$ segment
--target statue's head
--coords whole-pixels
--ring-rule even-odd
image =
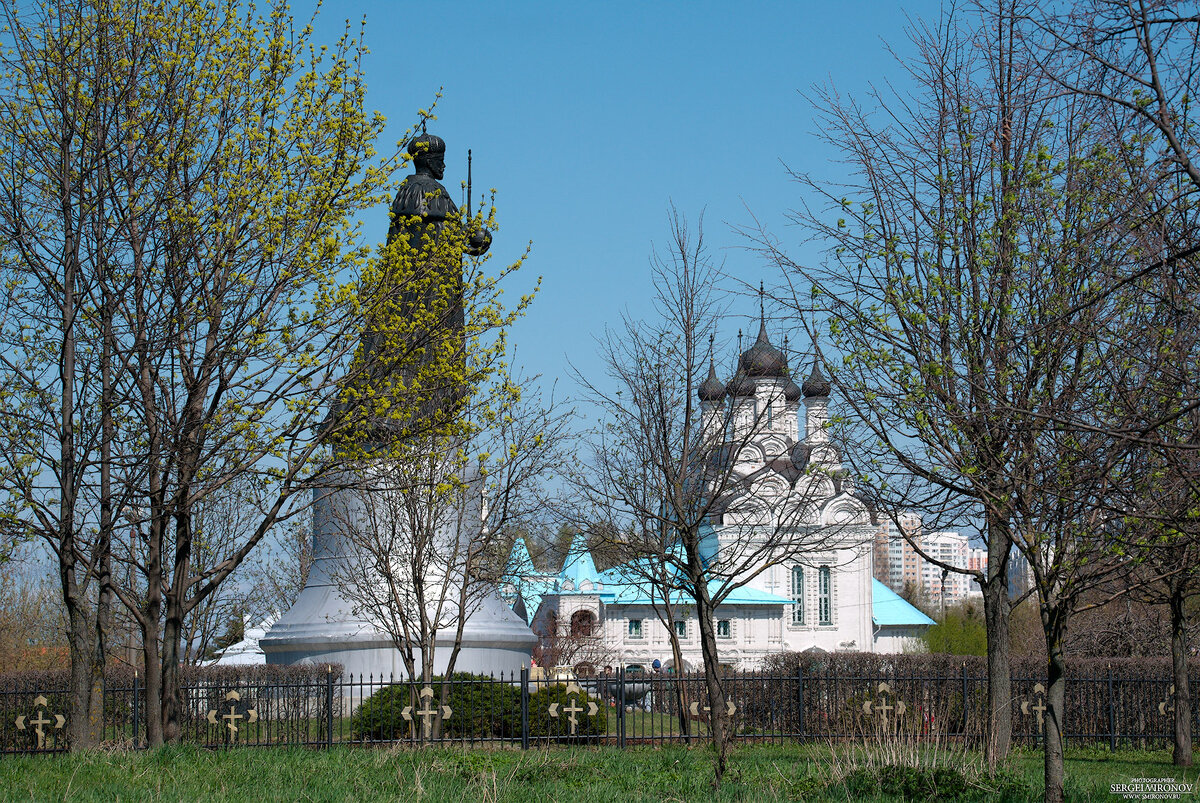
[[[407,151],[412,158],[418,173],[428,173],[434,178],[439,180],[443,178],[444,172],[444,157],[446,145],[443,139],[435,135],[423,133],[408,141]]]

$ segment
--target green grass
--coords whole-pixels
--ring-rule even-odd
[[[660,712],[648,712],[635,708],[625,714],[625,731],[627,739],[636,739],[665,736],[683,736],[677,715]],[[607,723],[607,736],[616,737],[620,730],[620,721],[616,709],[610,708]],[[706,721],[692,719],[689,723],[689,733],[693,736],[707,736],[709,728]]]
[[[486,800],[587,803],[591,801],[728,800],[898,800],[894,797],[863,797],[861,788],[852,794],[844,785],[830,783],[830,751],[827,746],[740,746],[731,753],[730,772],[719,796],[711,791],[711,757],[706,749],[580,748],[521,751],[509,749],[360,749],[341,747],[328,752],[295,748],[250,748],[209,751],[184,747],[137,753],[116,752],[74,756],[6,757],[0,759],[0,798],[16,800],[301,800],[328,801],[384,799],[443,801]],[[1071,800],[1111,800],[1108,785],[1135,777],[1172,777],[1194,781],[1198,772],[1177,773],[1167,752],[1115,752],[1091,750],[1068,752],[1067,793]],[[1041,800],[1041,755],[1035,751],[1017,753],[999,782],[991,783],[991,790],[975,790],[964,799],[995,801]]]

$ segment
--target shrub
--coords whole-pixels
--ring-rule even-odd
[[[521,689],[515,685],[468,673],[456,673],[447,681],[437,676],[430,684],[434,690],[433,705],[449,705],[453,715],[441,723],[440,737],[452,739],[519,739],[521,735]],[[529,735],[533,738],[553,738],[567,740],[577,737],[594,737],[606,733],[608,709],[601,699],[583,692],[569,696],[565,685],[555,684],[546,686],[529,696]],[[405,682],[387,686],[372,694],[353,714],[352,727],[355,738],[365,740],[391,740],[409,738],[420,734],[421,720],[414,714],[411,722],[404,719],[401,713],[406,706],[414,705],[421,685]],[[573,702],[585,710],[576,714],[578,725],[572,738],[567,714],[561,711]],[[596,715],[587,715],[588,702],[596,702],[598,709]],[[552,703],[558,703],[558,717],[550,717],[549,708]]]
[[[813,653],[779,653],[766,658],[764,675],[778,679],[761,687],[742,709],[746,730],[781,722],[786,729],[802,727],[807,734],[845,734],[854,723],[856,710],[881,682],[887,682],[896,698],[905,701],[908,711],[907,729],[959,733],[965,720],[967,734],[982,735],[986,727],[986,657],[937,654]],[[1171,725],[1156,707],[1165,700],[1171,680],[1170,658],[1074,658],[1068,664],[1065,717],[1074,735],[1108,739],[1110,706],[1118,734],[1123,739],[1163,739]],[[1011,662],[1014,706],[1032,698],[1035,683],[1045,684],[1045,661],[1018,657]],[[1038,735],[1035,717],[1018,713],[1014,718],[1014,737],[1033,739]],[[1192,673],[1200,672],[1200,660],[1190,659]],[[1192,702],[1200,716],[1200,697]]]
[[[843,781],[847,794],[851,799],[876,797],[879,793],[898,796],[905,800],[926,800],[940,798],[952,800],[959,799],[967,794],[969,786],[963,772],[949,767],[917,767],[893,765],[887,765],[876,768],[858,768],[849,773]]]
[[[453,713],[450,719],[445,721],[443,731],[446,736],[458,738],[519,738],[521,729],[520,698],[520,688],[508,683],[493,680],[487,676],[456,672],[448,686],[447,704],[451,706]]]
[[[341,665],[283,665],[183,667],[184,704],[183,725],[186,734],[207,729],[206,711],[219,706],[228,690],[237,690],[245,701],[254,701],[260,719],[280,722],[270,733],[273,741],[298,741],[308,738],[308,719],[315,718],[325,721],[327,714],[327,682],[341,680]],[[33,702],[38,695],[47,697],[47,711],[67,716],[69,669],[13,671],[0,676],[0,687],[4,703],[0,708],[4,721],[12,722],[17,714],[33,716]],[[104,732],[108,744],[126,744],[132,735],[134,668],[126,666],[109,666],[105,673]],[[18,731],[14,728],[0,729],[0,749],[28,749],[37,743],[31,731]],[[139,738],[144,738],[146,717],[150,714],[146,708],[144,679],[139,679]],[[66,746],[65,728],[55,732],[46,745],[58,748]],[[333,716],[340,716],[341,695],[335,693]]]
[[[542,738],[549,737],[567,740],[572,739],[568,715],[561,710],[573,702],[585,710],[576,714],[577,724],[574,737],[594,737],[606,734],[608,710],[606,703],[599,697],[590,695],[582,691],[569,696],[565,685],[551,685],[531,695],[529,701],[529,728],[531,737]],[[558,703],[558,717],[550,717],[549,708],[552,703]],[[594,702],[598,709],[596,715],[588,715],[589,702]]]
[[[434,691],[433,704],[437,706],[446,705],[451,708],[451,716],[441,722],[440,732],[443,737],[460,739],[520,738],[520,690],[511,684],[493,680],[487,676],[455,672],[448,681],[436,676],[430,684]],[[352,727],[355,738],[365,740],[389,740],[406,738],[420,734],[422,719],[412,713],[412,721],[406,721],[401,713],[406,706],[420,707],[418,693],[423,684],[404,682],[385,686],[362,703],[352,717]]]

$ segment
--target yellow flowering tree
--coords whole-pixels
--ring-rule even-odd
[[[403,293],[441,281],[422,264],[360,242],[357,216],[388,201],[402,153],[378,154],[373,146],[385,120],[365,110],[361,36],[350,31],[330,46],[314,42],[311,25],[297,25],[281,2],[256,11],[234,0],[85,1],[68,7],[0,5],[4,19],[0,131],[0,246],[6,291],[2,316],[3,484],[8,505],[4,524],[18,534],[42,538],[55,554],[70,625],[72,673],[69,719],[71,748],[94,745],[100,735],[104,647],[115,599],[124,604],[142,633],[150,744],[178,739],[182,714],[180,664],[183,623],[282,521],[306,509],[309,492],[363,458],[360,435],[380,421],[413,422],[428,388],[445,381],[476,397],[471,365],[497,366],[504,342],[485,333],[509,320],[498,308],[480,305],[479,328],[445,339],[437,333],[436,303],[429,316],[398,320]],[[200,565],[195,557],[205,534],[195,523],[199,504],[234,483],[258,515],[241,537]],[[364,326],[387,321],[402,349],[364,350]],[[465,294],[500,294],[495,281],[479,273],[463,284]],[[421,448],[416,429],[400,424],[391,449]],[[426,434],[449,433],[459,426],[446,415]]]
[[[507,329],[534,298],[524,294],[511,309],[503,304],[501,281],[520,267],[520,260],[489,274],[486,256],[477,256],[481,232],[496,229],[494,205],[484,214],[457,213],[435,224],[417,217],[393,221],[395,236],[364,276],[360,298],[366,328],[339,420],[338,449],[357,465],[355,477],[345,481],[356,489],[334,512],[347,556],[337,573],[340,589],[360,614],[387,633],[400,654],[409,677],[431,680],[436,662],[450,675],[461,649],[465,624],[496,585],[515,531],[526,526],[544,510],[545,481],[561,460],[568,414],[559,405],[525,389],[528,381],[513,377],[508,361]]]

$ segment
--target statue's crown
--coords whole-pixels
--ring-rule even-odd
[[[431,155],[444,154],[446,149],[446,145],[444,140],[438,136],[426,133],[423,133],[410,140],[407,146],[407,151],[409,155],[415,158],[423,155]]]

